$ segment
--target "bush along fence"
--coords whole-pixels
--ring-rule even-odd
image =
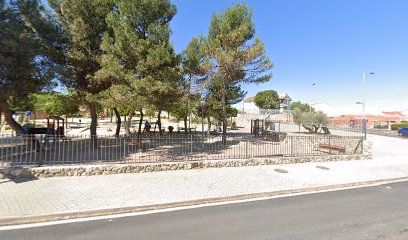
[[[227,135],[227,141],[223,144],[221,136],[216,136],[201,134],[172,134],[144,136],[140,138],[134,137],[125,137],[99,136],[95,138],[80,136],[67,138],[24,136],[0,137],[0,164],[4,166],[27,166],[79,164],[121,163],[154,163],[211,160],[265,158],[340,155],[363,154],[363,139],[357,137],[322,135],[315,135],[299,134],[295,135],[276,133],[277,137],[266,133],[258,137],[247,134]]]

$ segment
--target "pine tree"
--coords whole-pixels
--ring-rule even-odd
[[[64,36],[65,42],[63,51],[65,54],[65,63],[66,71],[64,71],[64,83],[69,87],[75,88],[82,100],[88,105],[91,116],[91,122],[90,133],[92,138],[96,138],[98,99],[98,94],[110,87],[115,79],[97,74],[101,67],[101,58],[103,51],[101,48],[103,34],[108,31],[108,26],[106,21],[106,17],[113,7],[113,0],[50,0],[50,5],[53,9],[64,30]],[[93,145],[96,146],[96,140]]]
[[[258,37],[255,37],[255,26],[252,17],[252,9],[250,9],[244,4],[237,4],[227,9],[224,13],[214,14],[210,24],[208,36],[207,53],[211,59],[212,67],[212,75],[215,76],[209,79],[221,80],[220,88],[223,117],[223,142],[226,142],[227,118],[227,112],[226,97],[229,87],[238,86],[242,83],[260,83],[268,81],[271,77],[270,70],[272,66],[271,62],[265,54],[264,45]]]
[[[24,132],[20,125],[13,118],[10,111],[10,106],[17,107],[25,105],[29,99],[29,95],[40,91],[52,85],[57,76],[55,71],[59,66],[61,44],[59,35],[60,29],[54,18],[50,15],[38,1],[34,0],[24,0],[8,1],[0,0],[0,110],[5,116],[5,120],[14,131],[18,134],[23,134]]]
[[[102,68],[97,74],[109,78],[117,78],[116,82],[124,86],[128,90],[123,92],[125,98],[130,100],[126,103],[131,106],[127,121],[126,132],[130,135],[130,123],[135,111],[139,110],[141,114],[141,118],[139,124],[139,135],[143,116],[142,108],[147,107],[149,104],[155,106],[160,111],[168,106],[163,106],[164,102],[169,103],[172,98],[172,93],[173,89],[177,89],[173,80],[178,77],[177,69],[174,68],[179,64],[176,56],[169,41],[170,31],[169,23],[176,13],[176,7],[167,0],[125,0],[121,1],[115,1],[115,7],[109,15],[107,19],[108,25],[112,31],[105,33],[102,44],[102,48],[105,52],[102,58]]]

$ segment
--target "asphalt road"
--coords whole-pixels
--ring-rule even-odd
[[[76,223],[4,231],[0,231],[0,240],[40,239],[45,240],[56,240],[75,239],[98,240],[113,239],[128,240],[140,239],[147,240],[169,239],[180,240],[207,239],[213,240],[244,239],[299,239],[303,240],[312,239],[348,239],[381,239],[404,240],[408,239],[408,182],[404,182],[379,186],[332,192],[312,194],[268,200],[215,206],[129,217]]]

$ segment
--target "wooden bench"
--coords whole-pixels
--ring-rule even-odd
[[[336,145],[324,144],[319,144],[319,148],[323,149],[334,150],[339,152],[340,153],[345,153],[345,149],[346,151],[345,147]]]

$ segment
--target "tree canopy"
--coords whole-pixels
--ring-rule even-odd
[[[278,109],[279,107],[279,97],[278,93],[274,90],[266,90],[257,93],[254,100],[256,106],[262,109]]]
[[[23,132],[21,126],[15,122],[10,113],[10,105],[15,107],[27,102],[31,93],[35,93],[48,87],[52,87],[53,82],[57,76],[55,70],[58,66],[59,50],[61,46],[60,41],[60,30],[53,17],[46,11],[44,7],[35,0],[24,0],[10,1],[0,0],[0,107],[0,111],[4,113],[5,119],[12,129],[21,135]]]
[[[200,114],[203,101],[206,116],[223,122],[223,140],[225,140],[227,117],[236,115],[236,111],[232,106],[243,99],[245,93],[240,86],[244,83],[260,83],[268,81],[271,77],[272,64],[266,55],[263,42],[255,34],[255,25],[252,18],[252,10],[244,4],[235,4],[224,11],[213,15],[207,34],[194,37],[180,54],[176,53],[170,40],[171,31],[170,23],[177,12],[177,7],[168,0],[49,0],[47,7],[43,7],[40,0],[0,0],[0,111],[5,114],[7,123],[19,133],[23,133],[20,125],[15,122],[10,112],[10,106],[14,109],[35,107],[50,115],[69,115],[77,113],[80,105],[88,107],[91,118],[90,136],[96,138],[98,111],[112,110],[118,118],[116,135],[119,136],[122,114],[128,115],[125,119],[126,133],[131,135],[130,124],[136,111],[140,113],[140,124],[147,109],[150,115],[156,112],[159,120],[162,111],[170,112],[183,120],[187,131],[187,119],[192,113]],[[66,94],[56,94],[55,87],[62,86],[73,90]],[[272,107],[271,99],[267,98],[262,105]]]
[[[34,110],[43,112],[49,115],[60,115],[58,116],[64,115],[71,116],[77,114],[79,111],[79,106],[77,96],[75,93],[64,94],[52,93],[39,93],[33,95],[34,99]]]
[[[327,115],[322,112],[303,112],[298,108],[293,111],[293,121],[297,124],[301,125],[307,130],[312,133],[317,133],[320,128],[328,123],[328,119]]]
[[[299,102],[301,101],[294,101],[296,102],[292,102],[291,106],[291,110],[299,109],[300,111],[305,112],[311,111],[315,111],[314,108],[309,105],[310,104]]]

